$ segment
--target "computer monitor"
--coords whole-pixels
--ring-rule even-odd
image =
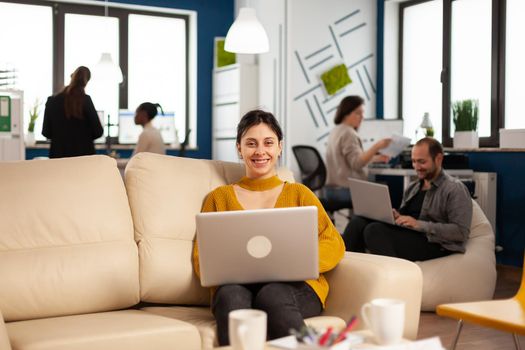
[[[118,140],[120,144],[137,144],[138,138],[142,131],[142,127],[139,125],[135,125],[134,121],[135,111],[127,110],[119,110],[119,133]],[[165,112],[163,116],[160,112],[152,121],[153,126],[158,129],[161,133],[164,143],[170,143],[174,142],[175,136],[175,116],[174,112]]]

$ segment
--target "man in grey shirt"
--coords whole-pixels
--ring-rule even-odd
[[[458,180],[450,176],[442,169],[443,151],[442,145],[435,139],[426,137],[420,140],[415,144],[412,150],[412,164],[417,173],[418,179],[410,184],[406,190],[399,211],[394,211],[396,226],[371,220],[358,216],[354,216],[346,228],[343,236],[348,251],[363,252],[368,251],[373,254],[392,256],[414,261],[421,261],[440,257],[455,253],[465,253],[465,245],[469,235],[472,216],[472,201],[468,190],[465,185]]]

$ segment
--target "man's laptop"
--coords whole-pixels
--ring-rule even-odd
[[[353,213],[360,216],[394,225],[395,223],[389,192],[387,185],[372,182],[349,178],[349,183],[352,201]]]
[[[317,206],[216,212],[197,214],[196,218],[201,284],[205,287],[236,283],[240,284],[279,281],[301,281],[318,278],[318,235]]]

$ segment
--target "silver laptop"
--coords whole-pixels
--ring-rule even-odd
[[[388,186],[383,184],[355,179],[353,178],[349,178],[349,183],[354,214],[378,221],[394,225],[395,223]]]
[[[279,281],[301,281],[318,278],[318,233],[317,206],[217,212],[197,214],[196,219],[201,281],[202,286],[207,287],[234,283],[239,284]]]

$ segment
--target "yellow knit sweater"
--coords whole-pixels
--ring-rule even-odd
[[[315,280],[307,280],[306,283],[312,287],[318,296],[324,306],[329,290],[329,285],[323,273],[328,271],[334,268],[344,256],[345,248],[343,240],[331,221],[315,194],[305,186],[301,184],[285,182],[282,190],[275,204],[275,208],[293,207],[300,206],[316,206],[318,210],[319,263],[319,278]],[[201,212],[229,211],[240,210],[245,210],[237,199],[233,185],[226,185],[217,188],[210,193],[206,199]],[[267,179],[261,179],[253,180],[245,177],[236,184],[246,189],[256,191],[265,191],[276,187],[284,183],[277,176]],[[198,246],[195,241],[193,253],[193,263],[196,274],[200,277],[199,268],[199,259]],[[299,246],[301,242],[297,242]]]

